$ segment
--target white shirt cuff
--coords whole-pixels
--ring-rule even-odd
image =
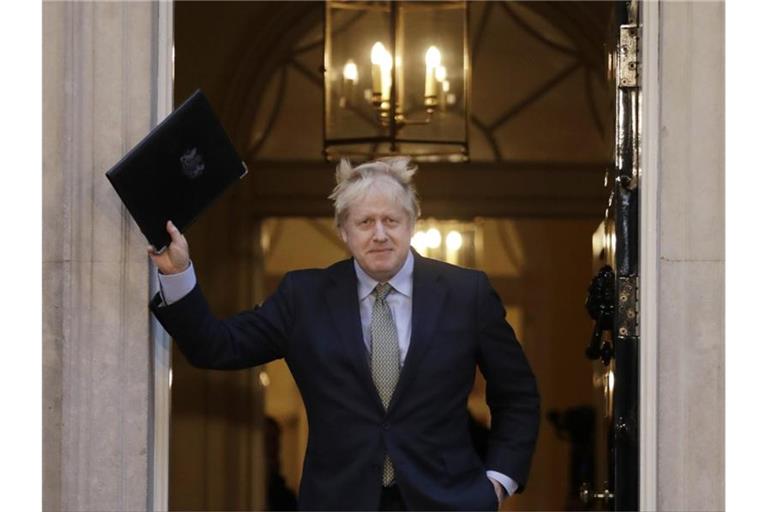
[[[487,477],[492,479],[498,482],[504,488],[507,493],[507,496],[511,496],[517,490],[518,486],[514,480],[507,476],[503,474],[496,471],[491,470],[487,470],[486,473]]]
[[[196,284],[196,277],[194,271],[193,264],[190,262],[189,266],[183,271],[176,274],[164,275],[158,271],[158,276],[160,287],[160,292],[164,305],[168,306],[178,301],[188,294],[193,289]]]

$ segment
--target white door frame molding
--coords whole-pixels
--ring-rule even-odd
[[[648,0],[640,3],[642,28],[641,55],[641,93],[640,190],[640,311],[639,398],[639,509],[643,511],[657,510],[657,472],[658,378],[657,363],[658,359],[659,249],[659,155],[660,113],[659,35],[660,9],[659,0]]]
[[[172,342],[169,336],[154,316],[150,314],[150,341],[152,345],[152,402],[150,413],[151,434],[150,445],[151,450],[148,501],[148,509],[158,512],[168,511],[169,477],[169,440],[171,393],[171,358]],[[155,45],[154,68],[156,88],[152,95],[153,101],[153,126],[157,126],[173,109],[174,42],[173,33],[173,1],[160,1],[155,3]],[[152,262],[148,259],[148,266],[150,298],[158,291],[159,285]]]

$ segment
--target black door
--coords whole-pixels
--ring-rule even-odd
[[[638,176],[640,128],[639,118],[640,84],[638,49],[640,39],[639,4],[635,2],[616,2],[611,30],[614,44],[607,52],[608,76],[615,88],[615,112],[613,166],[605,172],[606,204],[605,217],[594,236],[596,274],[589,291],[587,308],[595,323],[595,330],[586,352],[587,357],[593,360],[593,378],[599,415],[596,436],[599,445],[596,481],[583,483],[581,497],[588,508],[595,510],[637,510],[639,505],[638,359],[640,342],[638,324],[639,279],[638,268],[639,238],[638,223],[639,187]]]

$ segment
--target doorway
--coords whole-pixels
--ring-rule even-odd
[[[544,416],[527,492],[504,502],[507,509],[577,509],[574,464],[576,449],[564,419],[578,407],[590,407],[593,387],[591,364],[583,355],[593,327],[582,305],[592,269],[592,235],[600,223],[605,209],[604,177],[612,150],[612,91],[603,77],[612,2],[492,3],[470,4],[474,98],[470,138],[470,165],[424,164],[415,179],[421,193],[425,227],[455,224],[474,226],[473,265],[486,271],[508,308],[508,319],[517,331],[539,381]],[[249,178],[229,194],[188,232],[199,280],[217,314],[226,315],[260,302],[274,287],[280,274],[294,268],[324,266],[346,255],[335,237],[326,197],[333,185],[333,165],[322,162],[322,75],[316,64],[322,61],[322,3],[179,2],[175,4],[175,103],[180,103],[197,87],[203,88],[252,172]],[[234,374],[204,372],[187,367],[181,355],[174,352],[171,426],[169,509],[265,508],[267,482],[265,435],[268,415],[275,418],[280,428],[280,470],[288,490],[297,490],[306,426],[299,399],[281,362]],[[484,422],[481,380],[469,405],[479,423]]]

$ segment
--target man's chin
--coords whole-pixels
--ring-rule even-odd
[[[367,265],[364,269],[370,276],[376,279],[381,281],[386,280],[390,278],[394,275],[392,263],[386,264],[379,262],[373,264]]]
[[[378,253],[370,253],[367,258],[369,263],[372,268],[382,268],[391,267],[394,263],[394,257],[392,252],[382,252]]]

